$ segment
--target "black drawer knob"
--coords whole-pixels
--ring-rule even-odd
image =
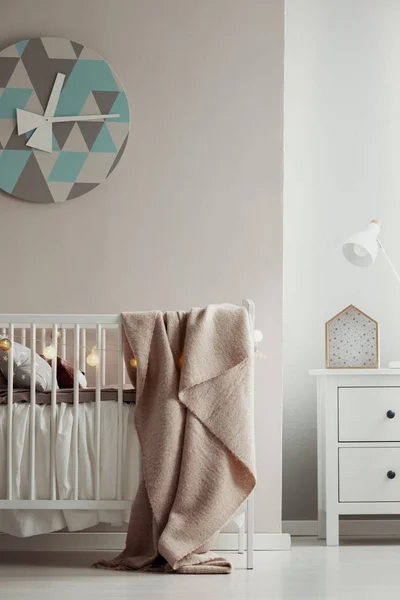
[[[391,410],[388,410],[386,414],[387,418],[392,419],[395,417],[395,412]]]
[[[388,479],[392,479],[391,480],[395,478],[396,477],[396,473],[393,471],[391,470],[387,472],[387,475]]]

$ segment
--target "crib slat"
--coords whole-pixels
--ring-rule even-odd
[[[85,359],[86,361],[86,329],[82,328],[81,331],[81,343],[80,364],[80,370],[84,373],[86,370]]]
[[[74,486],[73,491],[73,499],[78,501],[79,491],[79,473],[78,450],[78,440],[79,424],[78,420],[79,416],[79,382],[78,378],[79,368],[79,350],[80,326],[75,323],[74,332],[74,389],[73,412],[73,468],[74,478],[73,482]]]
[[[118,384],[118,415],[117,438],[117,500],[122,500],[122,471],[123,441],[123,384],[124,368],[123,351],[122,328],[122,324],[118,324],[118,331],[117,354]]]
[[[100,349],[100,358],[98,366],[96,368],[96,375],[95,408],[95,475],[94,479],[95,485],[95,499],[100,500],[100,438],[101,416],[100,411],[101,405],[102,357],[102,328],[101,324],[97,324],[96,329],[96,342],[98,353]]]
[[[1,330],[1,334],[2,336],[6,336],[7,334],[7,329],[4,327],[2,327]]]
[[[35,455],[36,439],[35,435],[36,413],[36,325],[31,323],[31,333],[30,337],[31,343],[31,374],[30,397],[30,500],[36,500],[35,462]]]
[[[13,454],[12,450],[13,432],[13,361],[14,351],[13,347],[14,333],[14,325],[10,323],[9,328],[9,338],[11,342],[11,347],[7,354],[8,364],[8,390],[7,395],[8,399],[7,416],[7,496],[8,500],[13,500]]]
[[[21,344],[25,346],[26,346],[26,328],[22,328],[21,331]]]
[[[66,358],[66,330],[67,329],[63,328],[61,330],[61,357],[64,361]]]
[[[50,461],[50,496],[51,500],[56,500],[56,445],[57,423],[57,408],[56,404],[57,394],[57,342],[58,344],[57,335],[57,325],[53,325],[52,332],[52,342],[55,352],[52,361],[52,374],[51,397],[51,422],[50,426],[51,436]]]
[[[46,330],[47,329],[43,328],[41,330],[41,344],[40,342],[41,351],[40,349],[41,354],[44,354],[44,351],[46,347]]]
[[[106,384],[106,332],[105,328],[102,328],[101,352],[101,384],[104,388]]]

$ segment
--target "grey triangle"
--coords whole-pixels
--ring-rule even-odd
[[[77,123],[74,123],[74,127],[73,127],[69,136],[64,145],[63,150],[70,152],[80,152],[87,151],[87,145],[80,130]]]
[[[1,143],[0,141],[0,150],[4,149],[3,148],[2,144]]]
[[[80,55],[81,54],[83,49],[83,45],[75,42],[71,41],[71,44],[74,50],[77,57],[78,59]]]
[[[32,152],[18,180],[16,185],[13,190],[13,195],[21,199],[37,203],[54,203],[53,197],[46,182],[33,152]]]
[[[119,93],[118,91],[92,91],[93,95],[100,110],[101,114],[109,114],[112,108]]]
[[[65,143],[69,136],[74,125],[74,122],[64,122],[60,123],[53,123],[53,133],[61,150],[64,148]]]
[[[18,136],[17,127],[16,125],[5,147],[6,150],[30,150],[30,148],[26,146],[27,139],[29,138],[31,134],[27,138],[25,134],[19,135]]]
[[[32,84],[22,61],[19,60],[8,82],[7,86],[11,88],[23,88],[27,89],[34,88]]]
[[[99,183],[75,183],[72,188],[66,200],[70,200],[78,197],[87,193],[99,185]]]
[[[73,186],[73,182],[49,182],[48,185],[54,200],[54,202],[58,203],[65,202]]]
[[[1,56],[6,57],[16,57],[20,58],[20,55],[17,48],[16,44],[12,44],[14,45],[9,46],[3,50],[1,50]]]
[[[86,100],[84,105],[81,110],[80,113],[81,116],[88,115],[92,115],[97,114],[98,108],[98,106],[93,96],[92,92],[90,92]]]
[[[20,59],[12,57],[0,57],[0,87],[7,87],[8,82],[15,69],[16,66]]]
[[[78,59],[72,58],[49,58],[41,38],[31,38],[28,43],[21,58],[41,105],[43,110],[45,109],[56,77],[57,73],[62,73],[66,75],[67,80]]]
[[[98,122],[94,121],[90,122],[90,121],[85,122],[81,120],[78,124],[83,137],[90,151],[94,143],[97,138],[99,133],[103,126],[103,121]]]
[[[129,135],[128,133],[127,135],[110,169],[107,175],[107,177],[111,174],[116,167],[119,162],[126,147]]]

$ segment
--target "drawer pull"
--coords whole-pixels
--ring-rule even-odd
[[[393,479],[396,477],[396,473],[395,472],[390,470],[390,471],[387,472],[387,478],[392,480]]]
[[[387,418],[389,419],[393,419],[395,416],[395,412],[391,410],[388,410],[386,414]]]

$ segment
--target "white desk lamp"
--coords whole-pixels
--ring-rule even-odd
[[[380,248],[389,265],[400,283],[400,277],[396,269],[387,254],[378,236],[381,230],[381,224],[378,220],[373,220],[364,231],[359,232],[353,235],[343,244],[342,249],[345,258],[353,265],[361,267],[368,267],[374,264],[378,253],[378,249]],[[400,368],[400,361],[393,361],[389,363],[389,368]]]

